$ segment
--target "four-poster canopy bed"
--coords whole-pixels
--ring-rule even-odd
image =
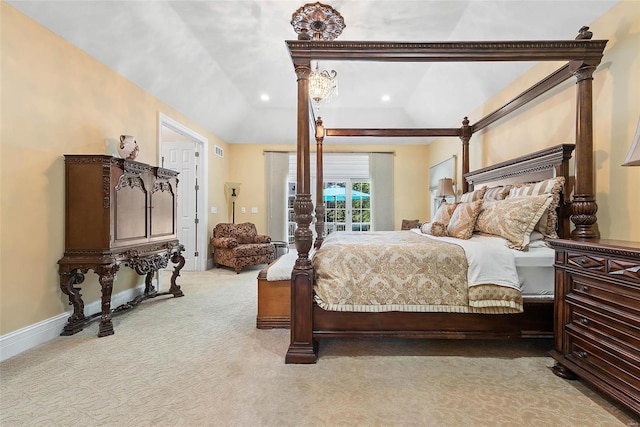
[[[442,42],[438,43],[346,41],[332,41],[335,35],[340,33],[344,24],[325,13],[314,15],[295,27],[299,34],[298,41],[286,41],[297,77],[298,98],[297,115],[297,191],[294,207],[296,218],[295,244],[298,254],[291,276],[291,340],[286,356],[286,363],[314,363],[317,358],[317,340],[324,337],[494,338],[553,337],[553,298],[524,302],[524,312],[515,314],[492,314],[433,312],[353,312],[323,310],[314,300],[315,271],[310,254],[314,241],[310,227],[313,217],[310,182],[310,167],[309,76],[312,60],[340,61],[437,62],[516,61],[569,61],[565,65],[526,90],[500,108],[472,124],[465,117],[460,128],[364,129],[325,128],[320,118],[316,123],[318,198],[316,202],[316,254],[323,246],[322,153],[324,138],[336,136],[413,137],[456,137],[461,140],[463,184],[464,194],[482,186],[496,186],[521,182],[531,182],[552,177],[564,177],[567,184],[573,183],[573,196],[570,202],[567,186],[558,206],[558,237],[585,240],[598,238],[595,227],[597,206],[594,193],[592,123],[592,74],[601,60],[607,40],[592,40],[587,27],[583,27],[575,40],[549,41]],[[568,161],[574,148],[574,144],[565,144],[473,172],[469,172],[469,143],[472,135],[572,77],[576,77],[577,98],[575,155],[575,177],[570,180]],[[569,217],[575,226],[569,235]]]

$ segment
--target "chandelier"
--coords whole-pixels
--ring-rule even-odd
[[[317,62],[316,65],[316,69],[309,74],[309,97],[318,103],[321,102],[328,102],[336,96],[338,91],[337,82],[337,73],[334,69],[330,71],[326,70],[320,71]]]

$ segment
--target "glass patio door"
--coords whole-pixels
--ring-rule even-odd
[[[370,231],[371,227],[371,204],[370,183],[359,180],[344,179],[344,180],[325,181],[323,185],[323,198],[325,206],[325,236],[334,231]]]

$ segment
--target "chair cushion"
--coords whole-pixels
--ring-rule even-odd
[[[257,229],[253,223],[245,222],[247,223],[236,224],[232,231],[232,236],[236,238],[241,245],[244,244],[254,243],[257,235]]]
[[[275,250],[273,244],[265,244],[260,243],[256,244],[242,244],[235,248],[233,253],[235,257],[245,257],[263,255],[269,255],[274,254]]]

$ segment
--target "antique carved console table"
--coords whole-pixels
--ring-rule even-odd
[[[82,330],[86,324],[101,315],[98,337],[113,335],[112,313],[133,307],[145,299],[165,295],[179,297],[185,295],[175,281],[184,265],[183,248],[177,239],[177,196],[178,172],[133,161],[105,155],[65,155],[65,256],[58,261],[61,291],[68,296],[73,312],[60,335],[72,335]],[[121,265],[128,266],[141,275],[146,275],[144,293],[128,303],[111,309],[111,297],[114,279]],[[89,316],[84,314],[84,303],[78,285],[84,281],[84,276],[91,268],[98,276],[102,291],[100,312]],[[157,292],[151,283],[155,272],[167,266],[170,260],[175,265],[168,292]]]

